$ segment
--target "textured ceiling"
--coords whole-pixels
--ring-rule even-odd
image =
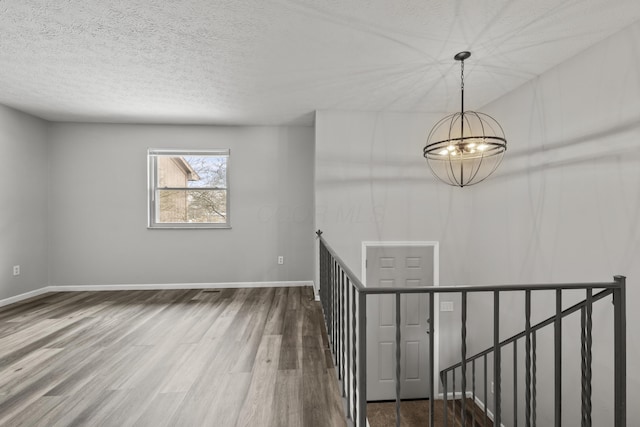
[[[472,57],[465,63],[467,106],[480,107],[640,18],[639,0],[269,0],[0,0],[0,103],[49,120],[152,123],[237,124],[312,124],[314,109],[432,112],[444,113],[459,108],[459,66],[452,58],[457,51],[472,50]]]

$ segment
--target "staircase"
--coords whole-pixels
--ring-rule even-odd
[[[498,343],[498,321],[494,322],[494,346],[467,358],[464,339],[461,351],[463,361],[441,371],[440,376],[445,392],[445,405],[448,405],[446,396],[456,396],[456,390],[463,390],[470,399],[456,400],[456,419],[467,421],[466,403],[478,400],[488,402],[487,384],[490,379],[496,386],[491,391],[494,403],[490,413],[486,407],[483,414],[493,420],[490,425],[516,425],[535,426],[537,421],[538,393],[554,395],[553,417],[554,425],[558,427],[562,424],[562,369],[563,363],[562,346],[563,332],[562,325],[564,320],[571,315],[580,315],[580,331],[581,401],[580,414],[582,426],[592,426],[592,385],[593,307],[596,302],[613,297],[614,310],[618,316],[614,330],[616,350],[614,356],[615,374],[613,379],[615,395],[612,405],[615,409],[614,420],[608,421],[611,425],[624,426],[626,421],[621,419],[624,415],[625,379],[623,375],[625,365],[624,324],[624,277],[616,276],[615,281],[621,284],[620,294],[613,289],[604,289],[594,295],[593,288],[587,286],[585,299],[563,310],[562,305],[562,289],[556,289],[556,314],[536,324],[531,325],[531,309],[532,289],[525,290],[525,330]],[[543,375],[553,375],[553,388],[539,390],[538,358],[550,355],[538,353],[537,337],[548,330],[553,336],[553,370],[546,369]],[[511,385],[504,384],[501,380],[504,372],[508,372],[513,379]],[[510,406],[510,420],[502,419],[505,404]],[[480,390],[476,390],[476,371],[482,372]],[[493,376],[488,371],[488,357],[493,359]],[[472,404],[472,419],[477,411],[477,405]],[[520,382],[519,377],[524,371],[524,382]],[[503,395],[502,390],[509,391],[508,395]]]
[[[566,419],[579,420],[581,427],[592,427],[593,402],[600,406],[598,414],[611,414],[610,419],[596,421],[599,426],[626,427],[626,329],[625,276],[615,276],[613,282],[484,286],[382,287],[366,288],[330,246],[318,230],[319,250],[319,294],[332,355],[345,404],[349,425],[363,427],[367,425],[366,371],[367,367],[367,297],[373,294],[394,296],[396,300],[395,341],[395,368],[396,402],[390,403],[395,410],[391,422],[385,422],[385,427],[407,425],[400,400],[401,353],[400,349],[402,321],[399,308],[402,295],[425,294],[429,295],[429,313],[435,313],[435,296],[443,293],[460,295],[460,362],[441,371],[439,392],[444,400],[431,399],[426,401],[419,425],[434,426],[516,426],[534,427],[538,425],[560,427]],[[592,400],[593,330],[593,306],[600,301],[599,314],[609,310],[613,325],[613,359],[599,366],[613,366],[611,377],[613,396],[600,394]],[[493,295],[492,317],[493,331],[487,335],[493,345],[472,356],[467,356],[467,296],[478,293]],[[521,332],[501,341],[501,297],[507,293],[524,294],[525,306],[522,315],[525,327]],[[574,410],[574,405],[563,406],[563,366],[580,366],[579,380],[565,386],[575,388],[580,395],[579,411]],[[532,297],[545,292],[555,294],[555,314],[540,322],[532,324]],[[580,333],[567,335],[570,340],[579,339],[580,347],[577,352],[563,350],[563,334],[573,322],[565,321],[571,315],[580,316]],[[434,362],[434,322],[430,322],[428,330],[430,358],[427,368],[430,378],[436,378]],[[563,310],[563,295],[582,292],[585,299]],[[436,396],[435,381],[431,381],[425,395]],[[480,408],[475,402],[483,402],[487,407]],[[608,300],[613,305],[601,305]]]
[[[493,425],[493,421],[489,418],[483,409],[479,406],[470,398],[465,398],[464,406],[461,399],[457,399],[447,402],[449,418],[453,420],[453,425],[457,427],[488,427]],[[463,423],[462,414],[463,406],[465,411],[464,424]]]

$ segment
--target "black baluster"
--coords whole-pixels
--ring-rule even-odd
[[[461,390],[462,394],[461,401],[461,409],[462,425],[465,426],[466,418],[466,407],[465,403],[466,399],[466,340],[467,332],[466,328],[467,314],[467,292],[462,292],[461,317],[461,378]]]

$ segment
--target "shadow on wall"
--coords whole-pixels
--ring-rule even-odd
[[[415,158],[400,157],[379,159],[374,159],[337,155],[329,157],[323,155],[322,164],[327,171],[326,178],[319,178],[316,182],[317,188],[351,185],[356,185],[374,182],[397,183],[420,183],[429,185],[434,183],[433,176],[420,150],[415,153]]]
[[[605,162],[615,163],[637,161],[640,154],[640,147],[637,143],[638,133],[640,133],[640,120],[630,120],[619,125],[588,134],[553,143],[543,144],[537,147],[507,153],[495,179],[507,179],[512,177],[566,166],[593,163],[597,161],[600,165]]]
[[[549,144],[545,146],[520,150],[514,153],[509,157],[514,158],[527,158],[531,156],[536,155],[544,151],[570,147],[591,142],[595,142],[610,138],[613,136],[626,133],[640,128],[640,119],[634,118],[607,128],[587,134]]]
[[[596,161],[601,162],[605,161],[620,162],[637,161],[636,154],[640,154],[640,147],[637,143],[637,136],[633,133],[640,131],[640,120],[627,120],[627,121],[598,131],[556,142],[543,144],[537,147],[514,151],[508,150],[502,163],[493,179],[507,179],[519,175],[572,165],[584,164]],[[348,158],[343,155],[330,158],[323,158],[323,164],[329,169],[334,168],[342,174],[333,174],[332,178],[317,180],[317,187],[328,187],[336,185],[356,185],[373,182],[398,183],[419,183],[427,185],[436,185],[428,165],[423,161],[421,152],[416,152],[416,160],[403,158],[372,159],[356,157]]]

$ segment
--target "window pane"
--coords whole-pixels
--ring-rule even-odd
[[[227,166],[227,158],[220,156],[157,156],[158,161],[157,186],[160,188],[174,188],[178,187],[201,188],[227,188],[227,182],[226,174]]]
[[[226,175],[227,167],[227,157],[211,156],[185,156],[184,159],[198,175],[199,179],[195,180],[190,180],[187,187],[194,188],[210,187],[219,188],[227,188],[227,179]]]
[[[174,226],[204,225],[209,224],[213,226],[224,226],[229,224],[228,207],[228,184],[227,180],[228,150],[216,150],[209,153],[204,152],[199,153],[185,151],[183,156],[178,150],[162,153],[161,151],[149,150],[150,162],[153,171],[151,183],[153,196],[149,206],[153,206],[150,225],[170,224]]]
[[[157,197],[159,207],[158,211],[159,215],[158,222],[163,223],[225,223],[227,220],[227,198],[225,189],[216,190],[204,189],[173,189],[169,190],[159,189]]]

